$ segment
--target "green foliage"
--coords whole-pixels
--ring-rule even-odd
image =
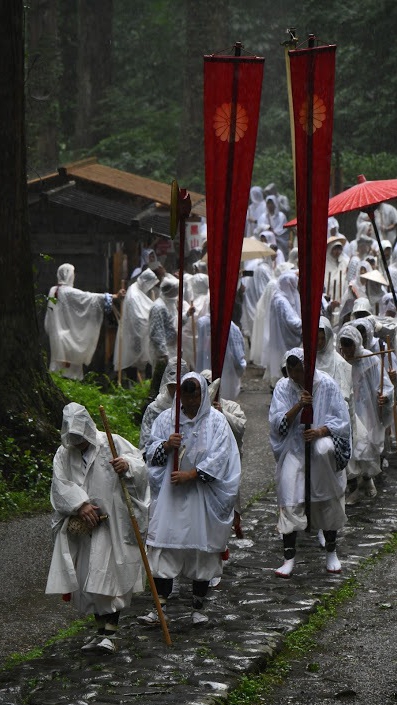
[[[50,448],[45,438],[39,438],[36,432],[36,419],[21,417],[16,416],[8,418],[13,430],[13,436],[7,429],[0,433],[0,519],[4,520],[16,515],[29,514],[50,509],[49,496],[52,474],[52,465],[54,449]],[[66,397],[85,406],[96,423],[99,430],[103,428],[99,410],[100,404],[105,408],[111,431],[122,436],[137,447],[139,440],[139,429],[142,407],[147,398],[150,382],[146,381],[141,384],[135,384],[132,389],[125,389],[114,384],[106,377],[99,379],[95,373],[89,373],[82,382],[67,379],[53,373],[53,380]]]
[[[64,378],[59,374],[53,372],[52,377],[54,381],[61,390],[69,399],[85,406],[95,422],[99,430],[104,430],[99,411],[100,404],[104,407],[109,423],[111,432],[121,435],[134,445],[138,446],[140,430],[138,426],[142,407],[148,395],[150,383],[147,379],[141,384],[134,384],[132,389],[126,389],[113,383],[106,377],[99,378],[95,373],[88,373],[82,382]],[[106,391],[102,388],[105,381]]]
[[[363,173],[368,180],[389,179],[397,177],[397,155],[384,152],[373,154],[356,152],[349,150],[345,150],[341,155],[341,164],[343,172],[344,188],[346,188],[357,183],[357,176]]]

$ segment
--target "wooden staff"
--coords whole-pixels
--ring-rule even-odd
[[[395,394],[394,392],[393,401],[393,418],[394,424],[395,438],[397,441],[397,412]],[[392,361],[391,352],[392,354],[390,337],[389,334],[386,338],[386,342],[388,350],[387,352],[388,354],[388,359],[389,369],[392,369]]]
[[[383,395],[384,379],[384,366],[385,356],[381,354],[381,360],[380,381],[380,388],[379,392],[381,397]],[[379,348],[382,353],[383,351],[383,340],[382,342],[380,338],[379,341]],[[381,406],[379,411],[380,419],[384,418],[383,417],[383,407]]]
[[[381,357],[389,353],[394,352],[394,349],[388,349],[384,350],[381,350],[376,352],[370,353],[366,355],[358,356],[357,356],[352,359],[357,360],[362,359],[377,355],[380,355]]]
[[[339,301],[341,301],[342,297],[342,270],[340,270],[339,275]]]
[[[123,330],[123,299],[120,302],[120,311],[119,324],[118,333],[119,331],[118,340],[118,386],[121,386],[122,382],[122,352]],[[124,289],[125,285],[124,280],[121,280],[121,289]]]
[[[194,369],[196,369],[196,328],[194,316],[194,312],[191,317],[192,339],[193,337],[193,353]],[[191,307],[195,306],[194,305],[194,301],[192,299],[190,303]]]
[[[165,640],[168,647],[172,643],[163,611],[159,599],[155,583],[151,572],[146,553],[144,543],[143,543],[139,528],[135,515],[130,495],[124,479],[119,474],[119,479],[127,506],[131,522],[144,565],[152,594],[155,604]],[[106,414],[102,404],[99,409],[113,458],[118,456],[112,436]]]
[[[333,286],[333,301],[337,300],[336,299],[336,279],[334,279]]]
[[[331,272],[328,273],[327,291],[327,295],[330,296],[331,282]]]

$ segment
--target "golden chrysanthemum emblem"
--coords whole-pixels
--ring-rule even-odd
[[[216,135],[222,141],[231,141],[231,127],[232,103],[224,103],[219,107],[217,108],[214,117],[213,124]],[[237,104],[236,113],[236,124],[234,140],[236,142],[243,138],[248,128],[248,123],[249,121],[247,111],[239,104]]]
[[[307,99],[302,106],[299,112],[299,121],[305,131],[309,134],[314,134],[315,131],[321,127],[326,118],[326,106],[323,100],[319,96],[315,95],[313,97],[313,115],[312,124],[309,126],[309,100]]]

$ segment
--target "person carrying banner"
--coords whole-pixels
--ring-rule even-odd
[[[140,531],[143,536],[147,530],[149,503],[149,490],[146,467],[140,452],[121,436],[113,436],[118,455],[113,460],[106,433],[98,431],[93,420],[84,406],[73,402],[64,407],[61,434],[62,444],[54,456],[51,501],[54,511],[52,522],[54,545],[46,589],[47,594],[59,593],[70,600],[81,615],[94,614],[97,632],[82,648],[83,652],[98,649],[109,652],[115,652],[117,627],[121,609],[130,605],[132,593],[143,592],[145,585],[145,573],[139,548],[136,541],[118,475],[122,476],[130,494]]]
[[[278,577],[289,578],[293,572],[295,560],[297,531],[306,529],[307,517],[305,513],[305,442],[311,442],[311,527],[318,530],[322,529],[325,537],[326,559],[326,571],[333,573],[341,572],[341,565],[336,552],[337,531],[345,525],[344,499],[346,486],[346,467],[350,454],[350,424],[348,408],[337,384],[329,375],[315,369],[313,381],[313,395],[304,390],[304,357],[302,348],[293,348],[286,354],[286,368],[288,377],[278,381],[274,390],[269,412],[270,432],[270,441],[276,461],[276,485],[279,514],[277,528],[283,537],[284,553],[284,564],[275,571]],[[309,405],[313,407],[313,422],[311,428],[306,430],[300,419],[302,409]]]
[[[172,408],[161,413],[154,422],[146,454],[151,491],[151,507],[147,540],[149,561],[161,603],[165,611],[168,598],[172,591],[173,579],[181,574],[193,581],[193,605],[192,620],[194,624],[206,623],[209,618],[202,612],[210,580],[222,574],[222,553],[225,549],[232,524],[241,471],[238,447],[224,415],[212,407],[206,380],[199,374],[192,372],[183,377],[181,387],[180,433],[175,433],[175,397]],[[157,613],[152,612],[139,618],[140,622],[151,625],[158,621]],[[174,471],[174,453],[179,453],[179,468]]]

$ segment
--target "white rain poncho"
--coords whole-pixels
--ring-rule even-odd
[[[161,412],[172,407],[173,397],[171,395],[168,386],[170,384],[177,385],[177,358],[173,357],[168,362],[161,379],[159,392],[154,401],[150,403],[146,409],[142,419],[141,425],[139,446],[140,450],[145,451],[146,445],[149,441],[152,427],[154,421]],[[181,369],[180,376],[181,378],[190,371],[185,360],[181,358]]]
[[[391,424],[393,396],[393,388],[387,373],[387,365],[385,365],[383,380],[383,395],[387,397],[387,403],[383,406],[381,412],[378,403],[378,394],[380,390],[381,363],[376,355],[371,355],[370,351],[363,348],[361,334],[355,327],[346,323],[339,332],[337,342],[339,347],[341,338],[346,338],[354,342],[355,350],[355,357],[352,361],[352,379],[356,420],[356,428],[353,437],[352,457],[349,463],[348,472],[349,478],[361,476],[373,477],[380,473],[380,455],[384,448],[385,428]]]
[[[362,343],[364,348],[372,352],[379,352],[379,342],[378,338],[374,336],[375,330],[375,319],[371,316],[356,319],[350,322],[352,326],[358,329],[362,337]]]
[[[241,379],[246,368],[245,351],[244,339],[240,330],[232,320],[230,328],[221,377],[220,394],[224,399],[236,400],[239,394],[241,386]],[[199,373],[204,369],[211,369],[211,331],[210,316],[206,315],[198,319],[197,326],[198,336],[197,359],[196,369]]]
[[[89,365],[95,352],[97,346],[104,314],[105,306],[111,310],[112,298],[110,294],[98,293],[91,293],[74,288],[74,266],[66,263],[58,267],[57,276],[58,284],[50,289],[44,325],[45,330],[49,337],[51,358],[49,367],[50,371],[63,371],[63,376],[75,379],[83,379],[83,365]]]
[[[246,229],[245,236],[250,237],[253,235],[259,219],[266,211],[266,204],[261,186],[253,186],[250,190],[250,203],[247,210]]]
[[[298,275],[293,271],[289,271],[282,274],[277,281],[277,287],[270,302],[269,317],[269,335],[265,353],[266,373],[273,387],[281,376],[281,362],[286,351],[301,344],[302,326],[300,311],[300,302],[298,290]]]
[[[181,407],[180,432],[183,436],[182,444],[185,449],[180,466],[181,470],[197,469],[200,478],[182,485],[171,485],[170,478],[174,462],[173,453],[169,454],[166,465],[158,466],[151,464],[157,448],[175,431],[175,400],[171,409],[165,411],[155,420],[149,445],[147,449],[147,458],[152,498],[147,544],[156,548],[193,549],[210,553],[222,552],[225,548],[229,537],[234,515],[234,508],[239,487],[241,468],[238,447],[225,417],[211,406],[206,379],[199,374],[193,372],[184,376],[182,382],[188,379],[198,379],[201,389],[201,404],[196,416],[192,419],[188,418]]]
[[[72,593],[72,602],[81,613],[107,614],[128,607],[132,593],[144,591],[145,579],[144,568],[118,477],[109,461],[112,457],[106,434],[98,431],[86,408],[74,402],[65,406],[61,434],[62,443],[54,458],[51,500],[54,511],[52,523],[54,536],[54,546],[52,560],[45,593]],[[141,453],[122,437],[114,434],[113,438],[118,455],[128,462],[129,468],[124,477],[130,495],[141,534],[146,534],[149,504],[149,490],[146,468]],[[69,516],[77,514],[78,510],[86,501],[99,506],[102,514],[107,514],[108,518],[93,529],[91,534],[73,535],[67,531]],[[90,445],[84,454],[72,444],[71,433],[83,437]]]
[[[177,306],[177,301],[179,284],[177,278],[168,273],[161,282],[159,298],[155,302],[152,307],[149,314],[149,347],[151,363],[154,368],[159,359],[172,357],[176,355],[177,339],[177,319],[178,315]]]
[[[269,346],[270,320],[270,303],[277,286],[277,279],[275,278],[269,281],[264,290],[257,304],[254,318],[250,350],[250,360],[255,364],[264,368],[268,366],[269,361],[268,357],[270,350]]]
[[[209,280],[207,274],[197,273],[192,276],[190,281],[191,293],[191,300],[195,309],[194,313],[189,319],[183,327],[182,334],[182,344],[183,356],[191,370],[196,368],[194,344],[197,351],[197,320],[209,312]]]
[[[313,528],[337,529],[345,523],[344,511],[341,511],[341,503],[346,487],[346,471],[336,465],[335,450],[339,444],[343,444],[348,454],[350,439],[350,423],[348,409],[337,384],[328,374],[315,370],[313,381],[313,428],[328,426],[331,436],[321,438],[311,443],[311,502],[318,505],[313,512]],[[300,400],[302,390],[291,378],[283,378],[277,383],[273,393],[269,414],[270,430],[270,442],[277,462],[276,471],[277,498],[279,507],[292,510],[305,501],[305,444],[303,436],[304,426],[300,421],[300,412],[291,424],[285,428],[284,423],[286,413]],[[287,357],[293,355],[303,362],[303,349],[296,348],[290,350]]]
[[[274,277],[273,271],[271,265],[263,260],[255,260],[255,264],[252,277],[245,277],[241,280],[245,288],[243,297],[242,316],[241,322],[243,332],[248,338],[252,338],[254,320],[257,304],[265,289],[270,280]]]
[[[267,207],[266,212],[258,219],[258,227],[267,226],[275,235],[277,244],[283,252],[285,259],[288,259],[289,241],[289,234],[288,230],[285,226],[287,219],[284,213],[279,208],[277,197],[273,195],[266,196],[266,205],[271,201],[274,205],[274,211],[272,215]]]
[[[356,276],[353,280],[349,282],[341,301],[339,317],[339,325],[341,326],[344,322],[345,317],[351,314],[355,300],[358,298],[367,297],[367,292],[366,281],[361,279],[362,269],[366,272],[371,271],[371,265],[366,260],[362,260],[357,264]]]
[[[157,275],[149,268],[139,275],[137,281],[128,288],[122,307],[122,316],[117,333],[115,344],[113,364],[115,371],[119,369],[120,352],[119,347],[121,338],[121,370],[130,367],[135,367],[141,370],[144,369],[149,360],[149,314],[154,302],[148,294],[158,282]]]
[[[346,402],[348,403],[350,399],[352,391],[352,376],[351,367],[347,361],[336,351],[333,330],[330,322],[327,317],[321,316],[319,322],[319,328],[324,331],[326,341],[323,350],[317,352],[316,363],[316,369],[328,374],[335,380],[339,387]]]
[[[342,252],[336,260],[332,255],[332,251],[335,246],[339,245],[343,245],[346,239],[342,235],[340,240],[335,235],[327,244],[324,284],[325,291],[332,299],[340,302],[346,289],[347,283],[346,277],[349,260]]]

